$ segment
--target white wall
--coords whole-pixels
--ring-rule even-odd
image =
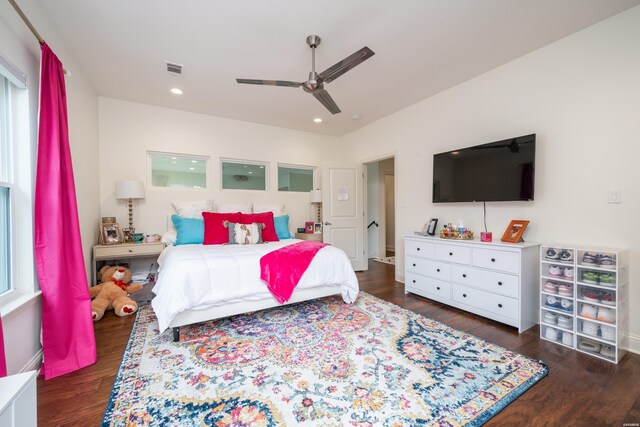
[[[98,185],[99,175],[95,172],[98,166],[97,111],[97,97],[83,77],[82,72],[75,64],[48,21],[43,11],[37,2],[20,2],[21,7],[72,75],[66,79],[70,143],[75,175],[80,223],[86,267],[90,273],[91,248],[96,239],[99,212]],[[22,174],[28,168],[31,176],[35,178],[39,82],[40,48],[37,41],[20,19],[8,2],[0,2],[0,52],[28,76],[29,104],[31,132],[30,138],[32,165],[19,165]],[[8,312],[2,311],[7,364],[9,375],[37,366],[40,349],[40,298],[38,297]],[[19,246],[28,246],[29,257],[33,257],[33,225],[29,223],[20,233]],[[31,271],[29,280],[35,280],[35,272]],[[33,204],[33,193],[28,203]]]
[[[138,232],[162,234],[166,230],[167,214],[172,213],[170,202],[174,200],[190,200],[213,199],[216,204],[242,202],[284,204],[286,213],[290,214],[290,228],[292,232],[315,218],[315,209],[310,205],[308,193],[277,192],[277,164],[318,166],[318,186],[321,181],[320,162],[339,159],[341,151],[338,138],[204,115],[99,97],[100,147],[101,170],[100,206],[101,216],[116,216],[121,226],[129,223],[124,201],[115,200],[115,181],[121,179],[138,179],[145,182],[146,196],[144,200],[135,201],[134,224]],[[209,156],[210,162],[210,188],[206,190],[152,188],[149,184],[147,158],[147,150]],[[269,191],[220,190],[220,157],[248,160],[265,161],[269,163]]]
[[[640,280],[640,229],[637,225],[640,211],[640,141],[640,7],[636,7],[367,126],[344,137],[355,159],[364,161],[397,149],[396,175],[397,223],[397,279],[404,280],[404,245],[401,237],[422,228],[426,217],[440,218],[439,225],[462,218],[468,227],[477,232],[483,229],[482,205],[478,203],[431,204],[432,157],[435,153],[537,132],[535,202],[487,203],[487,226],[498,240],[511,219],[529,219],[531,223],[523,236],[527,240],[547,243],[556,241],[630,248],[630,308],[640,306],[640,289],[636,285]],[[630,315],[631,347],[640,352],[640,311],[632,309]],[[607,204],[607,189],[622,189],[622,204]]]

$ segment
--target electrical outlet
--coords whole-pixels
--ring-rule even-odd
[[[608,203],[611,204],[617,204],[621,203],[621,201],[622,195],[621,190],[615,189],[608,191]]]

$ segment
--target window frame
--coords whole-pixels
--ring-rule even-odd
[[[1,101],[7,109],[2,112],[5,132],[0,137],[2,155],[6,160],[6,164],[1,165],[0,186],[9,189],[8,206],[9,222],[8,226],[9,284],[9,289],[0,295],[0,315],[5,316],[39,294],[35,271],[33,229],[34,174],[36,146],[35,140],[31,138],[32,124],[37,116],[30,106],[31,96],[29,89],[27,76],[16,67],[0,53],[0,75],[3,88]]]
[[[258,192],[262,193],[270,191],[270,166],[269,162],[252,160],[230,158],[220,157],[219,167],[220,173],[219,172],[220,184],[220,191],[224,192],[227,191]],[[223,169],[224,163],[230,163],[242,165],[250,165],[263,166],[265,170],[264,176],[265,182],[265,186],[264,190],[258,189],[224,188],[224,173]]]
[[[279,179],[280,176],[279,171],[280,168],[296,169],[305,170],[312,170],[312,187],[310,191],[317,188],[317,173],[318,169],[317,166],[306,165],[302,165],[283,163],[277,163],[277,176],[278,182],[276,183],[277,191],[285,193],[309,193],[306,191],[282,190],[280,190]]]
[[[211,165],[210,156],[204,155],[179,153],[173,152],[168,152],[151,150],[147,150],[147,180],[148,184],[146,188],[163,191],[208,191],[212,188],[211,181]],[[205,161],[205,188],[185,187],[157,186],[153,185],[153,165],[152,156],[155,155],[170,157],[180,157],[193,160],[201,160]]]

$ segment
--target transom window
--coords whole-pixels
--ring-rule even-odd
[[[278,191],[299,192],[309,192],[314,189],[315,171],[315,167],[279,164],[278,167]]]
[[[151,186],[156,187],[187,188],[192,189],[206,189],[208,186],[208,166],[209,158],[204,156],[187,155],[155,152],[148,152],[151,168]]]
[[[223,190],[253,190],[266,191],[268,182],[268,163],[242,160],[226,159],[221,159],[221,181]]]

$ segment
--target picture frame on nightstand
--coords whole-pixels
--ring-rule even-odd
[[[100,232],[101,244],[106,245],[114,245],[123,243],[123,237],[121,229],[118,223],[111,223],[107,224],[99,224]]]
[[[318,222],[314,223],[314,234],[322,234],[322,223]]]
[[[310,234],[314,234],[315,224],[314,222],[305,222],[305,233]]]

